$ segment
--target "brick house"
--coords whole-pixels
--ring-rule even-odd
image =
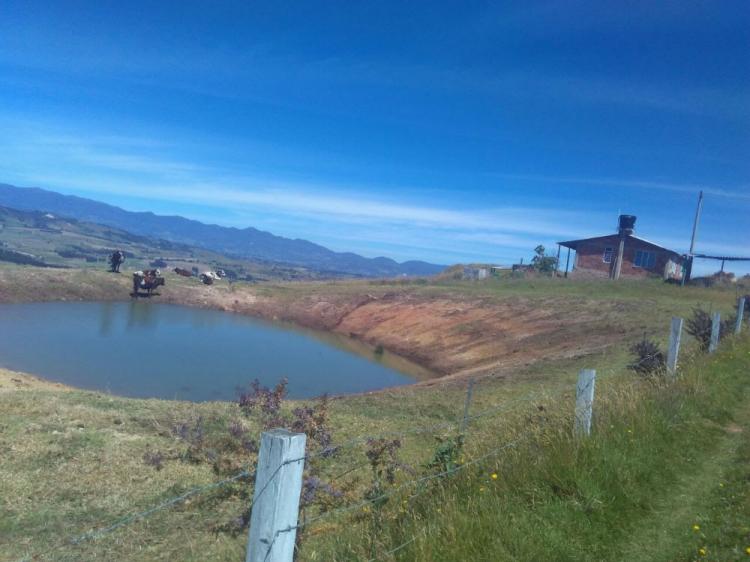
[[[561,242],[560,245],[576,252],[573,268],[573,275],[577,277],[598,277],[615,279],[619,277],[660,277],[664,279],[682,280],[687,258],[679,253],[633,235],[635,217],[623,214],[620,218],[619,233],[591,238]],[[622,260],[618,271],[618,258],[621,242],[623,243]]]

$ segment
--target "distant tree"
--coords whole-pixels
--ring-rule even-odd
[[[531,261],[533,268],[542,273],[550,273],[556,270],[557,266],[557,258],[555,257],[546,255],[546,251],[543,245],[539,244],[534,250],[535,254]]]

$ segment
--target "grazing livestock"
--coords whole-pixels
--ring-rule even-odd
[[[200,274],[199,278],[201,282],[207,285],[212,285],[214,281],[214,277],[208,274],[211,272],[205,272]]]
[[[173,271],[177,274],[186,277],[192,277],[193,275],[191,271],[183,268],[175,267]]]
[[[133,291],[132,296],[136,297],[140,296],[140,291],[145,290],[149,298],[157,287],[165,285],[165,279],[160,276],[160,269],[152,269],[150,270],[133,272]]]
[[[121,264],[125,261],[125,256],[123,252],[119,250],[117,250],[111,254],[109,258],[109,262],[111,270],[111,272],[115,273],[119,273]]]

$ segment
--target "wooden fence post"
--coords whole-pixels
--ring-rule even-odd
[[[468,423],[468,417],[470,406],[472,400],[473,392],[474,380],[470,379],[468,383],[466,396],[465,401],[462,421],[460,427],[460,435],[463,435],[465,433]]]
[[[735,335],[740,335],[742,328],[746,299],[747,298],[743,297],[739,299],[737,314],[736,316]]]
[[[713,314],[712,320],[711,333],[709,346],[708,353],[714,353],[718,347],[720,332],[721,319],[721,315],[718,311]]]
[[[580,371],[576,388],[576,395],[575,418],[574,432],[576,436],[589,436],[591,432],[592,411],[596,373],[596,371],[591,369],[585,369]]]
[[[284,429],[274,429],[262,433],[257,468],[250,523],[246,562],[293,562],[304,463],[306,436],[302,433],[292,433]]]
[[[676,372],[680,347],[682,329],[683,327],[683,319],[679,317],[672,317],[671,326],[666,368],[669,375],[674,376]]]

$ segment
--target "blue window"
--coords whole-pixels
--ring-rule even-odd
[[[637,250],[635,255],[634,266],[639,267],[646,269],[651,269],[655,266],[656,256],[654,252],[639,250]]]

